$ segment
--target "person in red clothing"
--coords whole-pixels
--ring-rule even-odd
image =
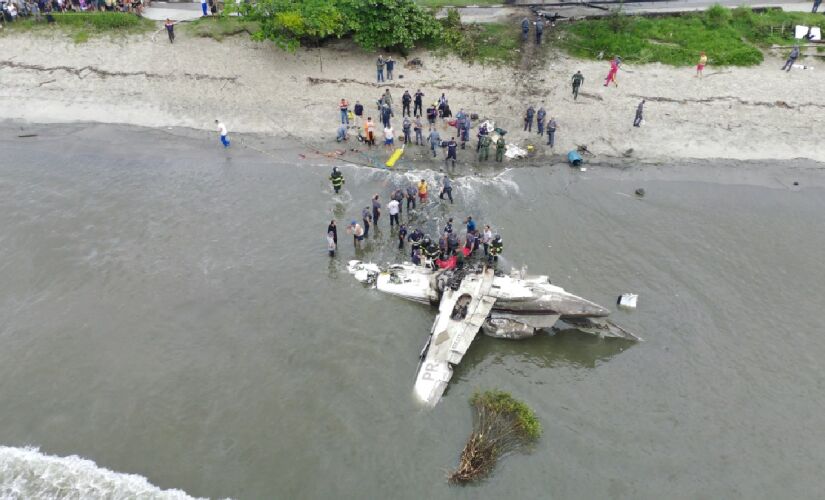
[[[617,55],[610,63],[610,69],[605,81],[604,86],[608,86],[610,82],[613,82],[615,86],[617,86],[616,77],[620,64],[620,60]]]

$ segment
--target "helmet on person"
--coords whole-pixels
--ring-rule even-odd
[[[501,240],[501,236],[498,234],[497,233],[494,237],[494,241],[499,241]]]
[[[337,167],[333,167],[332,171],[333,173],[337,173],[338,172],[338,168]]]
[[[423,243],[426,245],[429,245],[431,242],[430,237],[427,235],[425,235],[423,239]]]

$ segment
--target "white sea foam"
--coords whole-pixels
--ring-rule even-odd
[[[48,500],[67,499],[150,499],[181,500],[194,498],[179,490],[162,490],[148,482],[146,478],[140,475],[119,473],[100,467],[92,461],[76,456],[60,457],[43,454],[35,447],[20,448],[0,446],[0,500],[32,499]]]

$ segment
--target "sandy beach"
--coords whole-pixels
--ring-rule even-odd
[[[400,56],[395,81],[379,85],[375,81],[374,54],[364,54],[344,41],[322,49],[302,49],[292,54],[241,35],[220,41],[187,37],[185,31],[172,46],[164,36],[140,35],[113,39],[99,38],[80,45],[58,34],[53,38],[22,34],[4,35],[0,69],[0,119],[47,123],[86,121],[158,127],[176,126],[212,130],[216,117],[224,121],[232,133],[246,132],[293,138],[323,150],[336,150],[335,132],[339,122],[338,99],[361,100],[369,114],[383,89],[390,88],[399,111],[403,89],[423,89],[426,105],[445,91],[454,113],[463,108],[510,131],[509,142],[536,145],[539,155],[550,153],[541,137],[521,131],[523,110],[530,104],[544,107],[558,123],[555,154],[583,145],[600,157],[624,157],[657,162],[686,158],[779,159],[806,158],[825,162],[825,148],[816,148],[810,134],[825,124],[817,70],[780,71],[780,54],[768,55],[763,65],[751,68],[708,68],[703,79],[693,77],[694,68],[676,68],[659,65],[627,66],[619,74],[618,87],[603,87],[608,62],[580,61],[552,52],[534,67],[519,68],[470,65],[453,58],[439,58],[422,51],[409,55],[423,60],[421,69],[406,69]],[[578,101],[571,99],[570,76],[580,69],[586,78]],[[631,127],[639,100],[646,99],[645,124],[640,128]],[[400,130],[399,112],[392,124]]]

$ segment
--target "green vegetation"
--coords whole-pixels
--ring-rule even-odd
[[[216,39],[214,40],[221,41],[227,37],[244,33],[251,35],[256,34],[260,29],[259,23],[235,16],[208,16],[183,24],[181,29],[195,36]]]
[[[679,66],[696,64],[700,51],[705,51],[711,64],[746,66],[762,63],[763,55],[760,49],[775,44],[788,44],[792,42],[793,26],[797,24],[825,26],[825,18],[821,15],[773,10],[757,13],[746,7],[741,7],[731,10],[717,5],[704,12],[673,17],[648,18],[615,14],[604,18],[557,25],[563,35],[560,45],[573,55],[586,58],[596,58],[601,52],[606,59],[619,54],[624,61],[641,63],[656,62]]]
[[[107,34],[126,34],[147,32],[155,29],[155,22],[132,14],[112,12],[89,12],[85,13],[72,13],[54,14],[55,24],[47,24],[45,19],[36,22],[31,17],[20,19],[12,23],[6,23],[4,31],[11,32],[30,31],[36,33],[50,33],[57,29],[68,35],[77,43],[84,43],[92,36]]]
[[[486,391],[474,394],[469,402],[474,410],[474,421],[473,430],[461,454],[459,467],[448,476],[450,482],[464,484],[483,478],[491,473],[498,459],[510,453],[526,448],[541,436],[541,426],[533,411],[525,404],[514,399],[510,394],[500,391]]]
[[[514,23],[499,24],[495,23],[471,24],[462,24],[457,9],[449,9],[446,18],[440,20],[441,30],[440,35],[426,44],[428,48],[442,54],[452,53],[469,62],[494,63],[504,63],[511,62],[516,59],[520,45],[520,28]]]
[[[301,45],[318,45],[328,39],[349,36],[365,50],[386,49],[404,51],[412,48],[419,42],[438,37],[441,28],[431,12],[408,0],[261,0],[254,3],[245,3],[240,6],[230,5],[229,10],[239,8],[246,18],[259,23],[259,28],[252,36],[259,40],[271,40],[283,48],[292,50]]]

